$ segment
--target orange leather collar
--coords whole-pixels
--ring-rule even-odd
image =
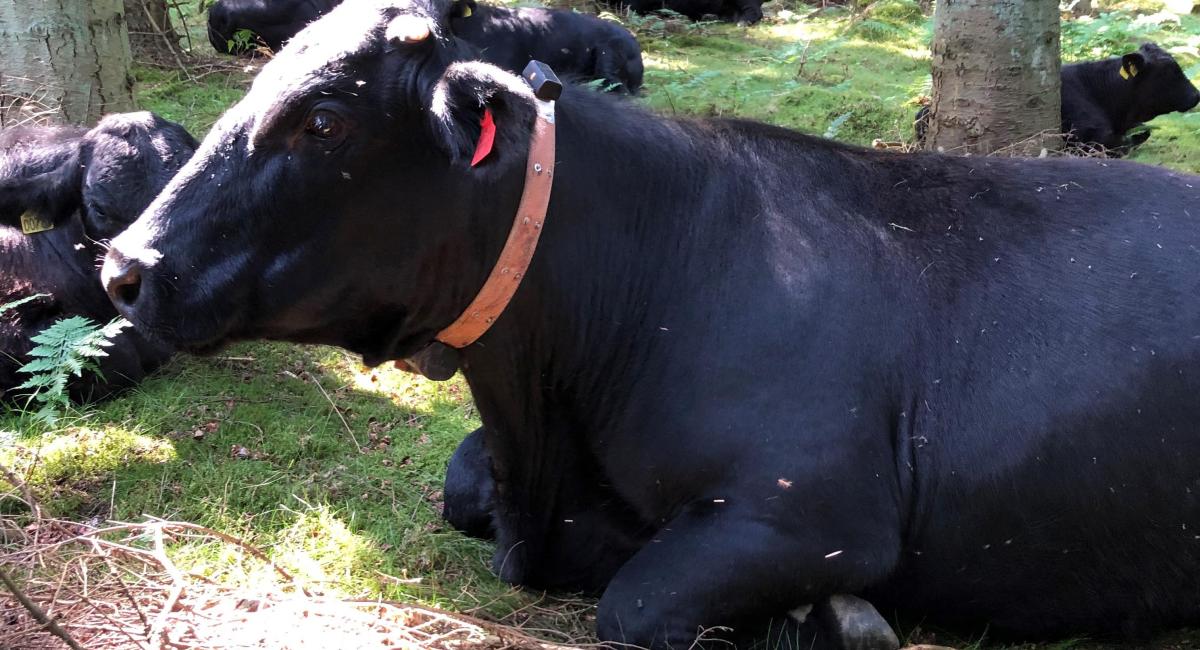
[[[506,243],[488,278],[474,299],[457,320],[436,335],[437,341],[454,348],[463,348],[472,344],[486,332],[506,308],[520,285],[532,260],[545,222],[553,181],[555,150],[554,101],[537,100],[538,113],[531,137],[523,191],[515,218]]]

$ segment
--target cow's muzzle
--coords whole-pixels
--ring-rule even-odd
[[[1190,111],[1200,104],[1200,91],[1198,91],[1193,93],[1192,97],[1188,100],[1186,108],[1182,112],[1186,112]]]
[[[113,248],[107,253],[101,272],[101,281],[110,299],[121,315],[133,321],[132,316],[141,293],[142,279],[144,267],[141,262],[135,259],[128,258]]]

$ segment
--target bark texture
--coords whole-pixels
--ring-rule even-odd
[[[6,127],[17,121],[36,121],[41,114],[53,114],[56,121],[85,124],[94,123],[103,113],[132,110],[134,106],[130,49],[122,0],[0,0],[0,114]]]
[[[935,13],[935,32],[932,50],[933,97],[927,142],[931,148],[964,153],[989,153],[1004,150],[1020,155],[1036,155],[1042,148],[1055,149],[1061,146],[1060,16],[1058,0],[939,0]]]

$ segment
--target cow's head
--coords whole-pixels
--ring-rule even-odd
[[[411,355],[456,317],[482,283],[507,234],[519,194],[535,111],[533,96],[520,78],[483,63],[459,61],[467,50],[445,28],[455,8],[445,1],[346,2],[296,36],[262,71],[244,99],[226,113],[205,139],[196,155],[133,226],[114,241],[102,274],[111,298],[125,317],[172,343],[200,352],[238,338],[268,338],[336,344],[361,353],[369,364]],[[491,155],[471,167],[485,108],[493,114],[497,132]]]
[[[17,144],[0,156],[0,223],[18,226],[23,216],[47,227],[60,225],[77,212],[81,213],[84,230],[89,238],[99,241],[113,237],[135,220],[198,146],[195,140],[180,126],[148,112],[108,115],[81,138],[35,138]]]
[[[1135,121],[1147,121],[1157,116],[1174,112],[1186,112],[1200,104],[1200,91],[1193,85],[1172,55],[1153,43],[1145,43],[1136,51],[1122,56],[1120,74],[1129,83],[1135,84],[1137,88],[1136,112]]]

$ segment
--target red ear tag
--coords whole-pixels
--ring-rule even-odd
[[[495,137],[495,125],[492,113],[489,108],[485,107],[481,123],[481,133],[471,163],[472,167],[476,166],[490,154],[493,148]]]

